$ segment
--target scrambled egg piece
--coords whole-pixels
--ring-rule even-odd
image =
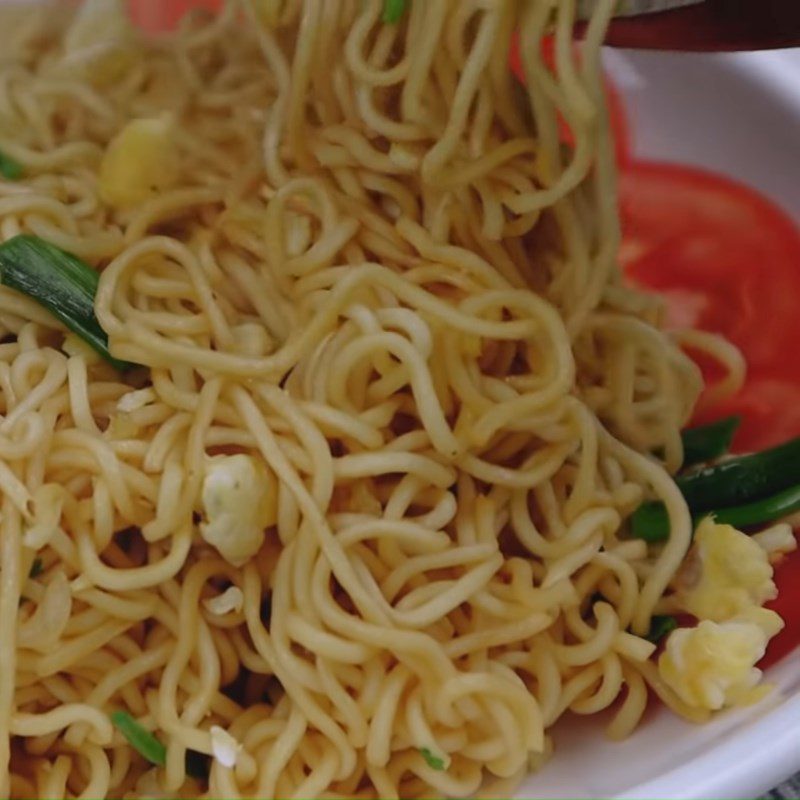
[[[132,120],[116,136],[107,147],[100,166],[99,187],[101,197],[105,203],[120,209],[133,207],[146,201],[159,191],[167,189],[176,183],[179,176],[178,153],[174,138],[173,126],[170,119],[158,118]]]
[[[777,595],[770,558],[772,546],[786,546],[785,537],[774,535],[761,541],[740,532],[728,525],[717,524],[708,516],[698,527],[692,549],[676,581],[675,597],[681,608],[699,619],[698,627],[677,629],[670,634],[658,663],[658,669],[664,681],[690,706],[715,710],[756,700],[765,689],[756,687],[763,675],[756,665],[763,656],[770,638],[783,628],[784,623],[778,614],[760,606]]]
[[[266,528],[275,523],[277,510],[277,484],[271,472],[250,456],[238,454],[230,456],[216,456],[208,460],[202,488],[202,504],[206,520],[200,525],[201,536],[210,544],[233,566],[241,566],[253,557],[263,544]]]
[[[755,665],[763,656],[768,642],[783,626],[783,621],[775,612],[760,608],[752,609],[723,623],[707,620],[701,621],[696,628],[680,628],[671,633],[658,663],[659,674],[683,701],[692,706],[714,710],[755,700],[760,695],[756,687],[763,673]]]
[[[776,597],[777,592],[773,579],[773,571],[768,555],[759,543],[729,525],[717,525],[711,517],[706,517],[698,527],[692,549],[677,579],[676,598],[684,610],[702,620],[723,621]]]
[[[774,525],[751,536],[752,540],[756,542],[766,552],[771,564],[781,560],[783,556],[797,549],[798,544],[792,527],[789,523],[783,522]]]

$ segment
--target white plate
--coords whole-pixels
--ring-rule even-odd
[[[609,52],[608,65],[627,100],[637,154],[654,159],[699,165],[737,178],[767,194],[796,219],[800,219],[800,50],[769,53],[707,56]],[[776,689],[768,699],[751,709],[725,713],[703,727],[684,723],[663,709],[653,713],[628,741],[616,744],[604,739],[602,720],[571,718],[555,727],[555,757],[540,773],[530,776],[519,790],[518,797],[555,798],[594,798],[695,800],[757,797],[800,770],[800,648],[766,673]]]

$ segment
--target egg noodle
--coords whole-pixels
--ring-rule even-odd
[[[691,542],[691,516],[670,475],[682,464],[681,433],[703,384],[682,343],[707,350],[727,367],[727,391],[743,380],[739,353],[709,336],[665,333],[659,302],[621,283],[613,148],[603,93],[600,47],[615,1],[598,0],[579,49],[573,44],[574,0],[413,0],[387,23],[383,0],[296,0],[228,3],[218,15],[190,13],[173,33],[150,39],[134,31],[117,2],[92,0],[75,16],[63,8],[25,8],[7,25],[0,83],[0,151],[24,167],[23,179],[0,183],[0,239],[28,232],[74,254],[102,271],[95,309],[115,356],[141,366],[123,373],[99,358],[32,300],[0,286],[0,797],[394,797],[506,795],[550,754],[550,727],[568,711],[586,716],[613,707],[607,733],[622,738],[636,728],[652,689],[671,710],[697,721],[710,712],[687,704],[661,679],[645,635]],[[646,496],[663,499],[672,535],[660,549],[626,537],[626,519]],[[164,765],[153,765],[111,724],[114,711],[124,711],[166,746]],[[211,756],[208,777],[187,775],[187,753]],[[509,50],[520,35],[524,83],[509,70]],[[541,54],[544,37],[553,38],[553,64]]]

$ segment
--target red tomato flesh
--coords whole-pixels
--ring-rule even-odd
[[[174,29],[179,21],[187,12],[198,9],[202,9],[214,12],[219,10],[222,4],[222,0],[129,0],[131,17],[136,25],[143,30],[152,33],[159,33]]]
[[[778,590],[778,597],[773,601],[767,604],[767,607],[777,612],[783,619],[785,623],[785,629],[771,641],[766,654],[760,666],[765,667],[778,661],[800,644],[800,550],[796,550],[780,563],[776,570],[776,583]]]
[[[735,412],[744,418],[733,448],[742,451],[762,449],[800,434],[800,315],[796,309],[800,300],[800,233],[792,221],[766,198],[739,183],[698,169],[630,160],[621,166],[620,199],[625,242],[622,253],[627,273],[635,283],[663,294],[669,304],[669,316],[675,326],[691,326],[722,334],[740,348],[749,364],[746,385],[737,395],[705,412],[695,421],[702,422]],[[796,552],[779,564],[775,574],[780,596],[771,606],[786,620],[786,628],[771,643],[764,663],[772,663],[800,644],[800,555]],[[714,379],[713,367],[700,361],[708,378]]]

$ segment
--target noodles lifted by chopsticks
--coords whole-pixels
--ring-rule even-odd
[[[75,17],[32,10],[12,29],[0,82],[0,151],[21,166],[21,180],[0,183],[0,236],[31,233],[102,270],[94,310],[114,356],[140,366],[120,373],[31,300],[0,288],[0,491],[0,797],[406,797],[475,794],[485,782],[500,796],[550,752],[549,728],[568,710],[587,715],[615,706],[608,731],[622,737],[638,724],[650,684],[669,707],[695,720],[708,714],[682,701],[648,660],[656,646],[642,638],[690,544],[691,517],[669,474],[682,463],[681,432],[701,388],[700,372],[659,324],[659,305],[620,283],[614,165],[598,59],[613,0],[599,0],[579,53],[572,44],[573,4],[567,0],[436,0],[401,3],[388,23],[381,0],[299,0],[229,3],[218,16],[188,15],[175,33],[147,41],[132,31],[115,3],[94,0]],[[660,550],[624,536],[624,520],[646,495],[661,498],[668,509],[672,535]],[[507,68],[514,33],[523,41],[524,87]],[[553,35],[555,68],[542,60],[539,43]],[[737,356],[721,351],[739,380]]]

